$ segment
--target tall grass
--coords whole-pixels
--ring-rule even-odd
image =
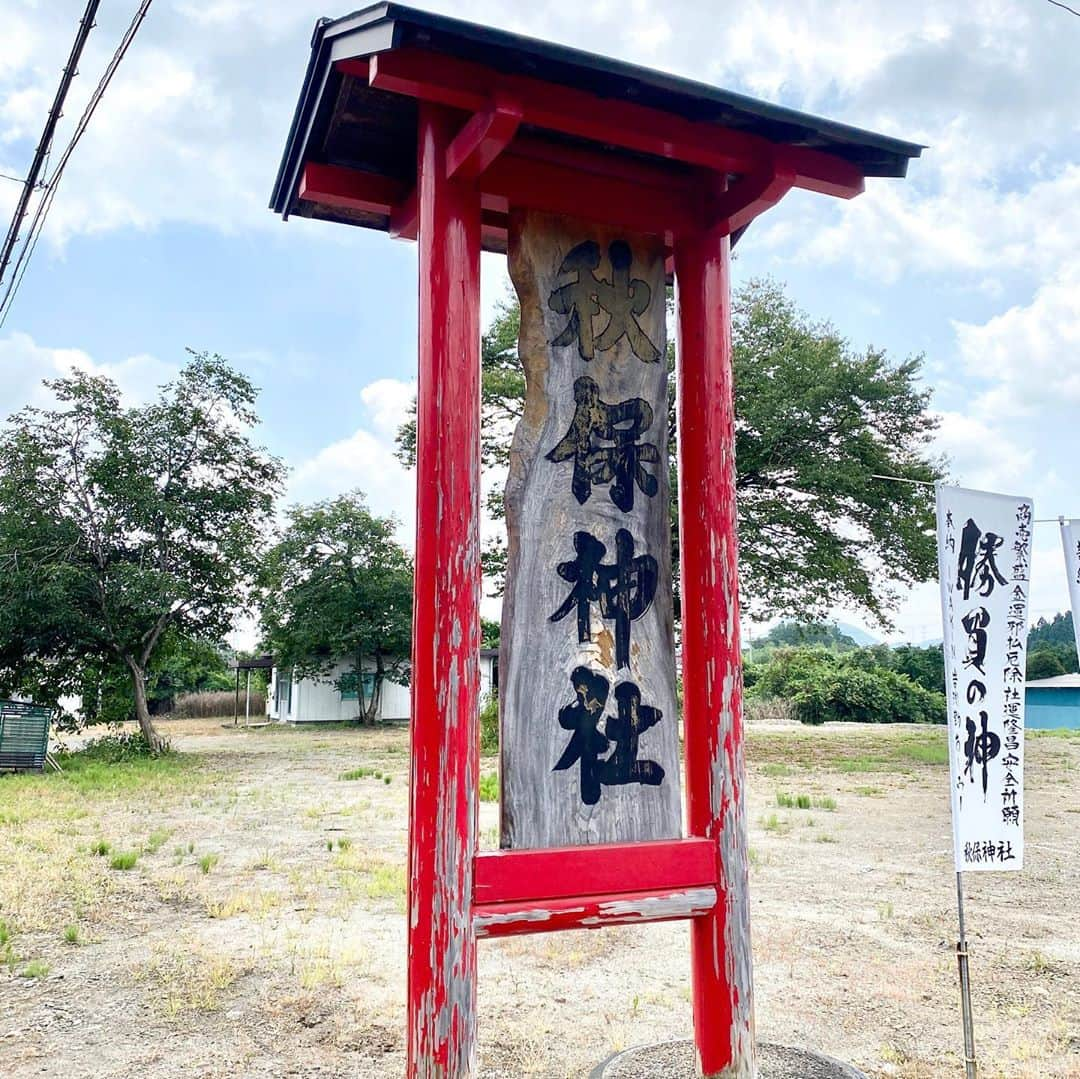
[[[235,691],[204,691],[179,695],[176,700],[173,715],[182,719],[230,717],[234,714],[235,700]],[[251,693],[250,710],[252,718],[263,718],[266,713],[266,696],[264,691],[253,689]],[[239,703],[239,716],[245,715],[245,696],[242,688]]]

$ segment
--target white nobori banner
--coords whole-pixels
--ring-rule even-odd
[[[1064,520],[1060,523],[1073,620],[1074,633],[1078,652],[1080,654],[1080,520]]]
[[[1024,701],[1033,504],[1031,499],[937,485],[937,530],[942,604],[954,848],[956,871],[1020,870],[1023,859],[1023,789]]]

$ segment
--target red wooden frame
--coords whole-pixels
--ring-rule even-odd
[[[477,938],[682,918],[691,920],[695,1039],[704,1076],[743,1075],[754,1072],[738,608],[733,412],[728,281],[729,237],[795,186],[851,198],[863,188],[857,167],[818,151],[774,145],[761,138],[440,56],[404,49],[337,65],[344,74],[419,100],[417,187],[361,171],[308,162],[303,169],[299,198],[318,204],[388,217],[391,235],[420,240],[420,304],[416,541],[409,858],[408,1076],[465,1079],[474,1074],[476,1049],[476,944]],[[482,243],[504,241],[511,207],[540,209],[664,236],[677,282],[680,553],[683,587],[699,599],[683,610],[684,721],[689,838],[648,843],[482,853],[477,850],[480,557],[479,553],[479,259]],[[545,139],[538,128],[650,155],[653,161]]]

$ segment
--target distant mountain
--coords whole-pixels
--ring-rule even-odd
[[[880,639],[875,637],[859,627],[843,622],[838,621],[833,623],[839,631],[849,637],[858,645],[863,647],[876,645],[882,643]]]

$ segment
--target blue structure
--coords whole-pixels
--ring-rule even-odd
[[[1025,726],[1030,729],[1080,729],[1080,674],[1069,674],[1027,682],[1025,695],[1026,711]]]

